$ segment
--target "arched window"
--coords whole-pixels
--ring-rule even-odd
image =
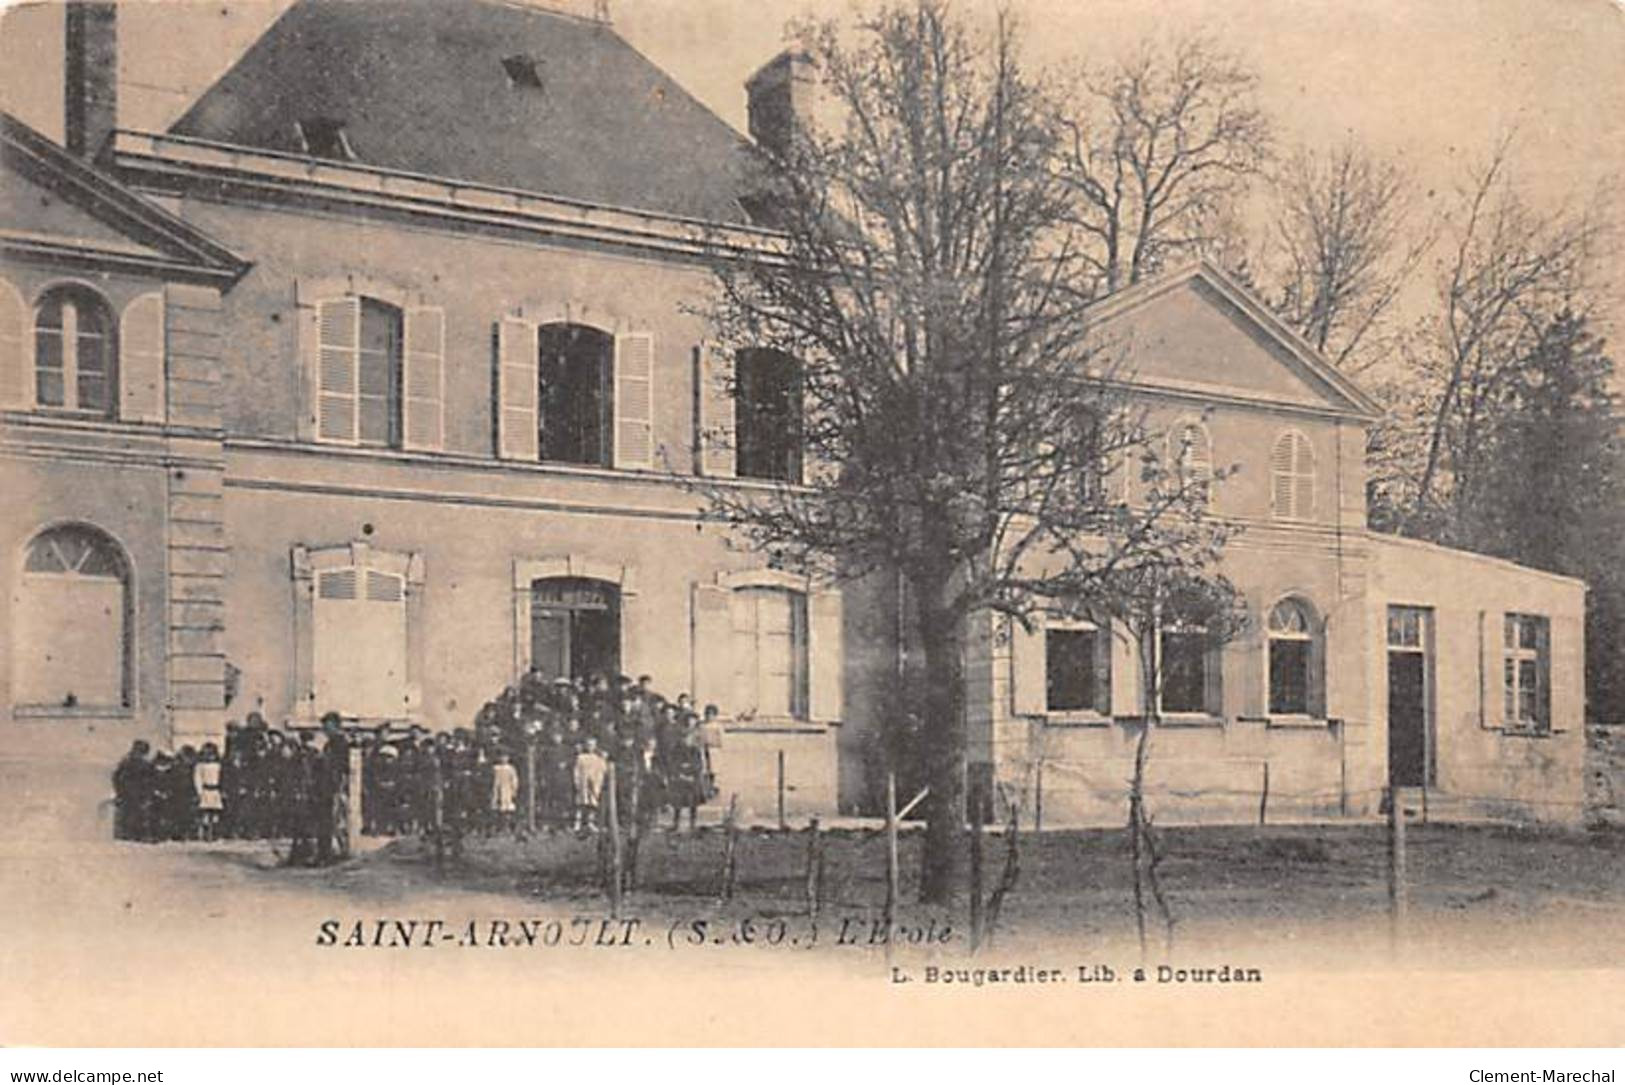
[[[43,531],[28,544],[18,587],[13,664],[13,698],[18,705],[85,709],[130,707],[132,686],[130,671],[130,568],[119,545],[104,533],[85,525],[63,525]]]
[[[609,334],[585,325],[560,323],[541,326],[538,330],[538,400],[539,458],[544,461],[611,467],[613,463],[613,437],[614,339]]]
[[[1308,604],[1298,598],[1286,598],[1276,603],[1268,615],[1268,662],[1269,714],[1274,715],[1319,715],[1323,712],[1321,671],[1323,654],[1319,638],[1319,622]]]
[[[1314,516],[1315,461],[1313,445],[1301,431],[1289,430],[1280,435],[1273,446],[1271,458],[1271,496],[1272,516],[1277,519],[1292,520],[1308,520]]]
[[[737,358],[735,404],[736,476],[797,483],[802,480],[803,411],[801,367],[795,358],[782,352],[763,348],[741,350]]]
[[[1193,499],[1198,504],[1204,506],[1210,504],[1213,467],[1211,439],[1206,426],[1200,421],[1188,419],[1178,423],[1169,434],[1169,458],[1178,474],[1178,478],[1182,486],[1188,486]]]
[[[39,406],[112,415],[116,401],[116,362],[115,325],[108,303],[95,291],[79,285],[63,285],[45,292],[35,309],[35,377],[36,399]]]

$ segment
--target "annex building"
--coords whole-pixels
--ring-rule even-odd
[[[771,811],[781,760],[792,813],[872,810],[880,712],[908,656],[894,584],[812,585],[772,569],[700,520],[694,478],[747,487],[799,481],[793,358],[710,349],[701,317],[717,249],[761,243],[745,186],[751,144],[600,22],[492,0],[300,0],[164,133],[120,130],[116,114],[117,6],[71,6],[65,148],[7,117],[0,210],[0,480],[9,512],[0,525],[0,790],[31,818],[85,821],[107,790],[105,772],[136,736],[167,746],[200,741],[251,710],[299,724],[335,708],[355,718],[465,727],[482,703],[524,672],[650,674],[655,689],[722,706],[721,787],[748,809]],[[1426,788],[1440,813],[1580,819],[1584,586],[1571,580],[1366,531],[1363,446],[1377,406],[1220,271],[1200,263],[1103,302],[1101,323],[1133,344],[1136,379],[1195,467],[1238,466],[1211,494],[1212,512],[1244,526],[1225,560],[1253,613],[1252,634],[1211,654],[1169,629],[1152,797],[1163,820],[1369,816],[1386,782]],[[1117,822],[1141,706],[1130,653],[1111,631],[1059,620],[1029,633],[988,619],[970,641],[972,760],[1047,825]],[[796,65],[781,56],[749,82],[753,140],[775,139],[796,105]],[[702,440],[722,419],[735,429],[731,448]],[[733,372],[731,403],[707,392]]]

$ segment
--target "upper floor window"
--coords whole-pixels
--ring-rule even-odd
[[[13,699],[20,705],[71,709],[122,708],[131,706],[130,595],[130,568],[119,545],[97,529],[81,525],[64,525],[41,532],[28,544],[16,599],[16,635],[13,647]]]
[[[801,370],[796,359],[778,350],[755,348],[740,351],[736,359],[735,404],[736,475],[740,477],[795,482],[802,481],[802,458],[803,422]]]
[[[1280,600],[1271,610],[1268,617],[1268,662],[1269,714],[1274,715],[1313,715],[1318,713],[1321,682],[1320,673],[1321,647],[1317,638],[1317,620],[1307,604],[1294,598]]]
[[[436,449],[442,446],[444,324],[443,311],[433,307],[403,307],[369,296],[350,295],[320,300],[315,307],[315,355],[311,363],[315,393],[311,411],[315,438],[322,441],[380,448]]]
[[[1273,518],[1288,520],[1307,520],[1313,518],[1315,499],[1315,459],[1313,445],[1301,431],[1289,430],[1279,435],[1272,449],[1270,465],[1271,475],[1271,509]]]
[[[1548,618],[1541,616],[1508,612],[1504,617],[1503,638],[1504,712],[1507,726],[1545,732],[1550,729],[1550,638]]]
[[[1174,467],[1180,487],[1191,495],[1193,502],[1204,507],[1210,503],[1213,472],[1213,464],[1211,438],[1205,425],[1197,420],[1183,420],[1169,434],[1169,457]]]
[[[583,324],[546,324],[538,329],[538,456],[545,461],[610,467],[613,453],[614,341],[611,335]]]
[[[111,415],[117,402],[115,327],[110,309],[102,297],[85,286],[65,285],[45,292],[35,309],[35,397],[38,406]]]

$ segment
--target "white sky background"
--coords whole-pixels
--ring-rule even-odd
[[[1202,28],[1245,56],[1262,78],[1262,97],[1284,143],[1326,145],[1353,133],[1374,150],[1402,159],[1441,200],[1452,193],[1468,164],[1481,159],[1507,128],[1517,129],[1516,173],[1530,194],[1546,200],[1586,196],[1608,178],[1616,179],[1614,207],[1625,220],[1625,0],[1010,0],[1028,31],[1029,56],[1040,65],[1110,55],[1146,36],[1165,37],[1186,29]],[[729,122],[745,129],[744,80],[783,46],[786,20],[812,12],[844,18],[852,3],[809,0],[608,0],[616,30]],[[126,0],[121,9],[120,122],[123,127],[162,130],[287,7],[288,0]],[[0,0],[0,105],[55,138],[61,136],[61,8]],[[593,0],[561,0],[548,6],[590,13]],[[990,13],[991,0],[960,0],[971,12]],[[1614,312],[1625,317],[1624,292]]]

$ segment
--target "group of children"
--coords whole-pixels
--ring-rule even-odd
[[[211,742],[153,755],[147,743],[138,740],[113,772],[116,836],[132,840],[292,839],[291,861],[326,863],[333,854],[334,836],[348,790],[352,748],[360,750],[362,833],[385,836],[441,831],[454,836],[522,831],[533,800],[537,828],[594,833],[604,824],[611,767],[620,823],[648,829],[669,809],[674,832],[686,810],[692,828],[699,807],[716,794],[710,754],[721,738],[716,706],[697,714],[687,693],[670,702],[650,689],[649,678],[545,679],[534,670],[478,711],[471,727],[434,733],[419,725],[346,728],[334,712],[317,729],[273,729],[257,711],[227,725],[222,748]]]

